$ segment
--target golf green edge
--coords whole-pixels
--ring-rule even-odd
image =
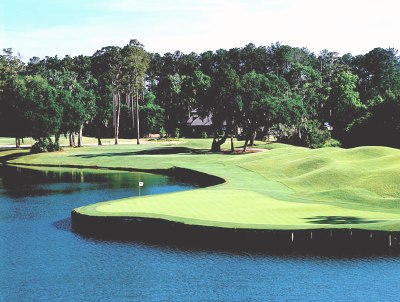
[[[204,140],[184,140],[179,144],[166,144],[152,143],[140,145],[128,145],[74,148],[67,148],[62,152],[27,155],[9,160],[8,163],[31,165],[104,167],[109,168],[136,169],[145,171],[166,170],[177,167],[216,176],[226,180],[223,184],[193,190],[140,197],[134,197],[104,202],[78,208],[73,211],[84,215],[98,217],[132,217],[153,218],[193,225],[242,229],[287,230],[326,229],[357,229],[383,231],[400,231],[400,225],[400,150],[383,147],[363,147],[351,149],[327,148],[314,150],[286,145],[258,143],[256,148],[266,151],[247,154],[212,154],[205,151],[210,145],[210,140]],[[1,151],[0,157],[11,155]]]

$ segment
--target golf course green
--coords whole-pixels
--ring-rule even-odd
[[[153,218],[193,225],[228,228],[276,230],[353,229],[392,231],[400,231],[400,150],[384,147],[362,147],[350,149],[334,148],[310,149],[275,143],[258,142],[247,154],[211,153],[207,151],[211,144],[210,139],[182,139],[178,142],[149,142],[140,145],[96,146],[77,148],[66,148],[62,152],[46,153],[33,155],[19,151],[0,151],[0,158],[7,158],[9,164],[33,165],[95,167],[146,170],[167,170],[175,167],[197,171],[222,178],[226,181],[221,184],[188,191],[108,201],[74,209],[77,214],[94,217],[130,217]],[[20,152],[23,156],[13,156],[13,152]],[[239,147],[242,142],[235,142]],[[228,143],[222,147],[229,148]]]

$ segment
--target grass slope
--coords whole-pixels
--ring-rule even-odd
[[[77,209],[79,213],[102,216],[130,216],[159,218],[191,224],[225,227],[272,229],[355,228],[377,230],[400,230],[400,150],[382,147],[365,147],[350,149],[330,148],[313,150],[280,144],[258,144],[265,152],[238,155],[222,154],[211,154],[206,151],[211,144],[211,140],[185,140],[179,144],[174,143],[91,147],[68,149],[62,152],[23,156],[10,161],[13,163],[55,165],[73,165],[146,169],[166,169],[174,166],[196,170],[224,178],[226,183],[216,186],[196,190],[143,197],[139,199],[135,197],[95,204]]]

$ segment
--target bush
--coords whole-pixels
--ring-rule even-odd
[[[30,152],[30,153],[34,154],[38,153],[47,152],[47,145],[45,141],[41,141],[41,140],[32,145]]]
[[[330,131],[323,127],[319,121],[315,120],[311,120],[306,122],[307,123],[300,128],[300,134],[297,128],[285,127],[282,126],[278,129],[274,129],[278,134],[279,141],[285,143],[312,148],[320,148],[324,146],[325,142],[330,141],[331,137]]]
[[[322,147],[341,147],[341,145],[340,141],[330,138],[332,139],[327,140]]]
[[[166,134],[166,132],[164,128],[162,126],[159,131],[160,138],[164,138]]]
[[[48,142],[47,146],[47,150],[48,152],[61,151],[62,149],[59,144],[59,143],[54,142],[54,143],[50,141],[51,142]]]
[[[308,147],[313,148],[319,148],[323,147],[325,142],[331,139],[331,135],[329,131],[325,128],[321,128],[320,123],[317,121],[311,121],[307,123],[307,128],[306,132],[305,141]]]
[[[181,137],[180,136],[180,129],[178,128],[176,128],[174,133],[174,137],[177,138]]]
[[[47,152],[61,151],[62,149],[58,143],[54,143],[49,139],[47,140],[41,140],[37,141],[34,145],[32,145],[30,152],[33,154]]]
[[[202,131],[201,134],[201,138],[208,138],[208,135],[206,131]]]

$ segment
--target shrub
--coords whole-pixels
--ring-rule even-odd
[[[178,128],[176,128],[174,132],[174,136],[175,138],[179,138],[180,136],[180,129]]]
[[[45,141],[39,140],[39,141],[32,145],[30,152],[34,154],[38,153],[47,152],[47,143]]]
[[[51,152],[58,151],[62,150],[62,149],[58,143],[54,143],[49,139],[44,139],[46,140],[41,140],[37,141],[34,145],[32,145],[30,152],[34,154],[38,153],[47,152]]]
[[[300,128],[300,132],[297,128],[290,127],[286,127],[282,126],[278,129],[274,129],[278,134],[278,138],[280,142],[301,146],[312,148],[322,148],[325,142],[331,139],[330,131],[323,127],[319,121],[315,120],[309,120]]]
[[[160,138],[164,138],[166,134],[166,132],[164,128],[162,126],[159,131]]]
[[[54,143],[50,141],[51,142],[48,142],[47,146],[47,150],[48,152],[61,151],[62,149],[59,144],[59,143],[54,142]]]
[[[329,131],[327,129],[323,128],[320,127],[320,123],[317,121],[311,121],[307,123],[307,128],[306,132],[305,141],[308,147],[313,148],[321,148],[324,144],[327,141],[331,139],[331,135]]]
[[[341,147],[341,145],[340,141],[330,138],[332,139],[327,140],[322,147]]]

